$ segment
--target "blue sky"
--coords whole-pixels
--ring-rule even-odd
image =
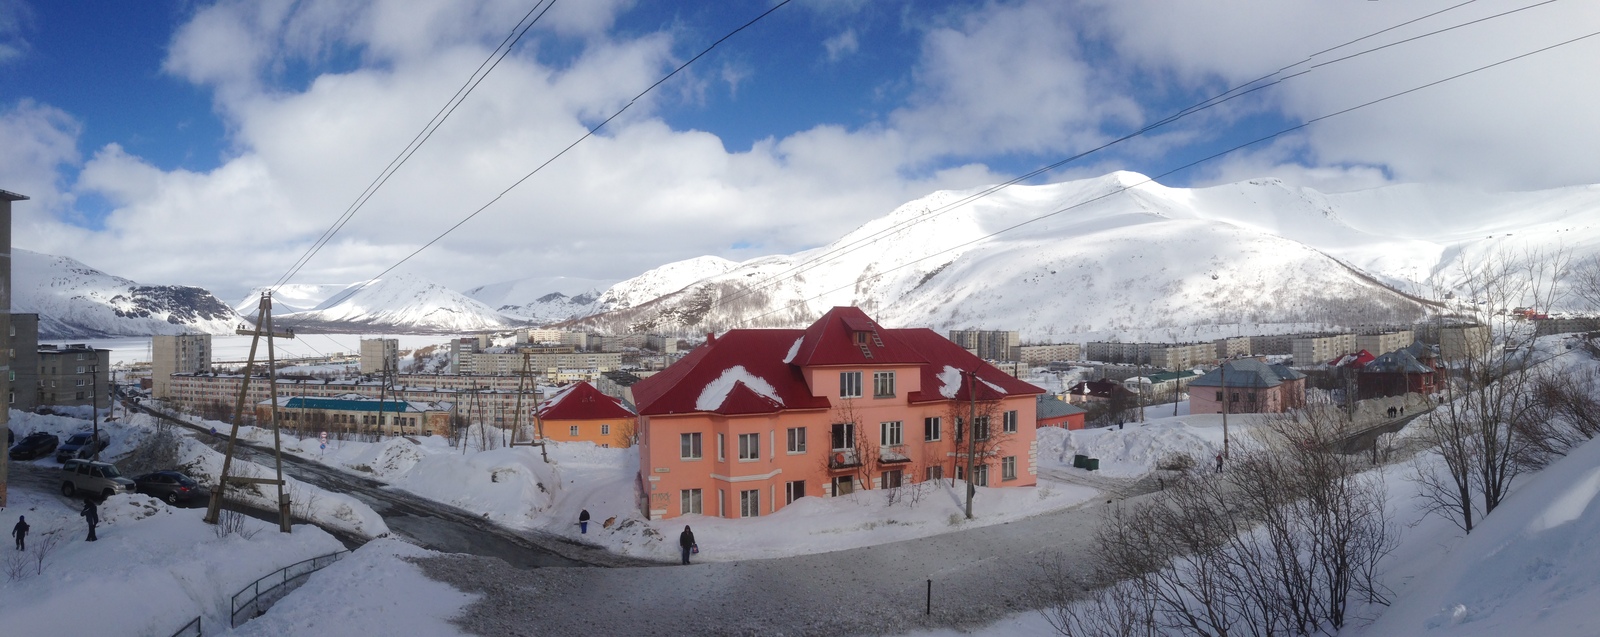
[[[1099,145],[1201,98],[1349,39],[1458,4],[1233,0],[1175,5],[1148,0],[887,1],[797,0],[728,42],[416,261],[412,271],[456,288],[527,277],[624,278],[665,262],[707,254],[738,259],[815,247],[930,191],[994,183]],[[35,197],[17,225],[17,246],[63,255],[145,282],[202,284],[227,297],[274,280],[334,220],[532,4],[526,0],[64,3],[23,0],[0,5],[0,137],[16,142],[0,163],[0,187]],[[775,3],[771,0],[705,3],[560,0],[510,57],[296,281],[342,283],[372,276],[486,202],[676,65]],[[1585,43],[1323,124],[1162,180],[1169,185],[1206,185],[1263,175],[1332,192],[1409,181],[1452,182],[1493,189],[1545,188],[1600,181],[1600,160],[1581,150],[1600,142],[1600,125],[1572,106],[1600,96],[1592,62],[1600,46]],[[1152,175],[1334,110],[1600,28],[1600,9],[1569,0],[1330,66],[1084,159],[1040,179],[1051,182],[1128,169]],[[1480,0],[1362,44],[1376,45],[1530,4],[1534,1]]]

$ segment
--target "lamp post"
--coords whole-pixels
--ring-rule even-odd
[[[92,390],[90,398],[93,424],[93,434],[94,436],[92,444],[95,449],[93,457],[93,461],[99,461],[100,457],[100,440],[98,424],[99,424],[98,411],[98,364],[90,365],[90,371],[92,378]],[[95,356],[99,355],[96,351]]]

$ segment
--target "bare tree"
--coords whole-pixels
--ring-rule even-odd
[[[1579,260],[1572,266],[1568,283],[1570,292],[1574,296],[1578,297],[1591,310],[1600,311],[1600,255],[1592,255],[1588,258]]]

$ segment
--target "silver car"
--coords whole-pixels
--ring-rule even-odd
[[[119,493],[133,493],[135,489],[135,481],[121,476],[116,467],[109,463],[75,459],[67,461],[63,466],[62,494],[69,497],[80,494],[86,497],[107,497]]]

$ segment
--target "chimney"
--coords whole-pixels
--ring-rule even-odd
[[[706,332],[706,342],[709,346],[715,342],[715,332]]]

